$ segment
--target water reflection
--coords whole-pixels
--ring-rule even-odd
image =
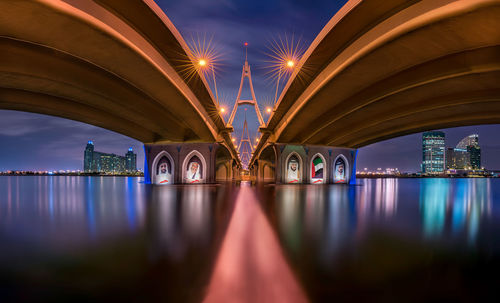
[[[292,258],[298,259],[313,254],[322,261],[322,265],[331,265],[340,251],[351,249],[375,232],[391,233],[412,238],[421,236],[425,239],[433,239],[445,242],[449,240],[450,233],[454,235],[458,244],[463,243],[462,239],[466,237],[466,242],[473,244],[480,231],[481,223],[491,212],[491,179],[364,179],[361,186],[342,186],[336,185],[314,186],[292,186],[284,185],[276,187],[276,215],[271,214],[269,218],[275,220],[284,246]]]
[[[0,222],[2,235],[20,240],[29,240],[48,241],[53,244],[45,247],[74,247],[99,238],[104,239],[112,234],[136,232],[144,225],[145,208],[144,201],[145,197],[143,188],[136,178],[128,178],[120,179],[112,177],[30,176],[17,177],[1,177],[0,188]]]
[[[500,251],[500,241],[496,240],[500,226],[498,200],[500,196],[500,179],[364,179],[359,186],[339,185],[301,185],[251,186],[184,185],[160,186],[144,184],[137,178],[87,177],[0,177],[0,281],[13,280],[15,298],[26,295],[24,290],[37,281],[39,289],[51,289],[41,301],[60,301],[58,289],[61,283],[72,297],[80,297],[81,293],[108,294],[117,301],[117,295],[143,301],[194,302],[247,301],[306,301],[303,288],[312,301],[333,301],[335,291],[344,289],[347,297],[366,290],[367,285],[391,287],[409,274],[407,287],[393,287],[403,293],[422,280],[438,274],[428,263],[440,258],[436,269],[443,268],[451,258],[442,251],[450,250],[452,257],[463,246],[477,255],[484,250],[491,256]],[[90,286],[84,283],[89,277],[100,279]],[[446,280],[447,275],[432,280]],[[40,279],[39,272],[49,273]],[[12,272],[23,279],[12,278]]]
[[[286,261],[278,241],[270,225],[260,207],[252,189],[246,185],[241,187],[233,214],[230,222],[212,274],[206,296],[203,301],[204,303],[217,302],[307,302],[306,297]]]
[[[347,186],[306,186],[302,187],[294,186],[284,186],[276,188],[276,198],[278,217],[278,224],[284,240],[284,244],[290,252],[296,257],[307,254],[306,250],[312,245],[322,243],[319,254],[324,261],[329,264],[333,256],[345,241],[349,241],[353,230],[352,226],[356,224],[353,200],[354,194],[354,188]]]
[[[212,223],[214,216],[214,209],[213,205],[214,195],[213,188],[201,185],[193,185],[189,189],[172,186],[156,186],[152,188],[153,195],[152,204],[150,212],[151,217],[150,221],[153,225],[152,233],[155,239],[153,243],[155,246],[154,250],[155,254],[162,255],[165,251],[171,256],[179,259],[184,256],[189,249],[194,249],[208,245],[210,241],[213,232]]]
[[[491,179],[459,179],[455,180],[445,179],[423,179],[421,185],[420,203],[423,222],[423,234],[428,238],[440,239],[448,233],[446,229],[448,223],[450,226],[451,232],[455,237],[460,236],[465,236],[468,242],[474,244],[478,234],[480,225],[482,219],[491,215],[491,205],[492,201],[491,184]]]

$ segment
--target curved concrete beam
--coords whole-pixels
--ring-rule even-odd
[[[154,1],[129,0],[125,1],[55,0],[18,1],[0,1],[0,52],[0,88],[42,95],[39,99],[46,99],[51,96],[59,102],[35,103],[22,99],[28,94],[18,94],[16,98],[0,103],[3,108],[16,109],[55,115],[97,125],[133,137],[146,143],[161,142],[225,142],[232,147],[231,140],[225,137],[225,124],[219,114],[206,81],[198,73],[186,80],[182,72],[191,62],[187,54],[189,49],[179,33]],[[71,107],[61,107],[57,110],[56,104],[63,104],[61,100],[78,108],[81,115],[74,115]],[[233,155],[238,154],[232,149]]]
[[[465,115],[469,109],[467,102],[489,106],[490,112],[500,112],[495,96],[499,89],[500,51],[500,0],[488,0],[436,1],[432,0],[414,1],[391,0],[383,1],[368,0],[362,1],[353,0],[347,3],[332,19],[317,37],[298,65],[298,69],[288,82],[270,119],[256,153],[270,140],[272,142],[360,147],[381,140],[417,131],[441,128],[461,123],[455,117],[463,117],[462,125],[488,123],[495,121],[493,116],[477,114],[475,119],[466,119]],[[450,118],[441,113],[443,119],[425,120],[425,116],[435,111],[439,112],[445,107]],[[413,122],[423,125],[408,125],[410,120],[394,120],[398,116],[411,116]],[[384,122],[391,119],[401,124],[385,129]],[[477,117],[484,117],[483,123]]]

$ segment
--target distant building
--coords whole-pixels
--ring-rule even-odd
[[[477,134],[473,134],[463,138],[456,146],[456,148],[464,149],[466,150],[468,146],[479,146],[479,137]]]
[[[467,149],[468,152],[470,157],[470,167],[473,169],[481,169],[481,150],[479,146],[468,146]]]
[[[136,162],[137,164],[136,158],[137,160],[137,155],[134,153],[132,148],[129,148],[129,149],[125,156],[126,160],[125,170],[129,172],[133,172],[137,171],[137,167]]]
[[[136,160],[136,155],[130,147],[128,151],[125,156],[123,156],[95,151],[93,142],[89,141],[84,152],[84,171],[88,173],[134,173],[137,171]]]
[[[422,136],[422,151],[423,155],[422,162],[422,173],[436,174],[444,172],[445,164],[445,133],[438,131],[432,131],[430,132],[424,132]]]
[[[467,163],[461,168],[470,169],[481,169],[481,150],[479,144],[479,136],[475,133],[464,138],[457,144],[456,149],[464,150],[467,154]]]
[[[466,169],[470,164],[470,157],[469,153],[467,149],[455,148],[447,148],[446,153],[446,168],[449,169]]]

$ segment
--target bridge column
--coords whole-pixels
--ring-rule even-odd
[[[148,143],[144,145],[145,155],[145,166],[144,170],[146,183],[166,185],[169,184],[187,184],[214,183],[218,181],[232,180],[232,159],[230,153],[223,144],[215,143]]]
[[[355,184],[356,180],[356,162],[357,150],[355,149],[327,146],[282,144],[278,143],[271,146],[266,147],[255,162],[258,181],[268,181],[272,175],[276,183],[298,183],[313,184],[336,183]]]

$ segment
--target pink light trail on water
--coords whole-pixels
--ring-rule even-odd
[[[264,303],[271,302],[275,303],[280,302],[295,303],[308,301],[304,292],[295,278],[283,254],[277,237],[259,205],[251,188],[247,186],[242,186],[237,198],[236,205],[218,256],[205,298],[203,302],[207,303],[216,302],[257,302]]]

